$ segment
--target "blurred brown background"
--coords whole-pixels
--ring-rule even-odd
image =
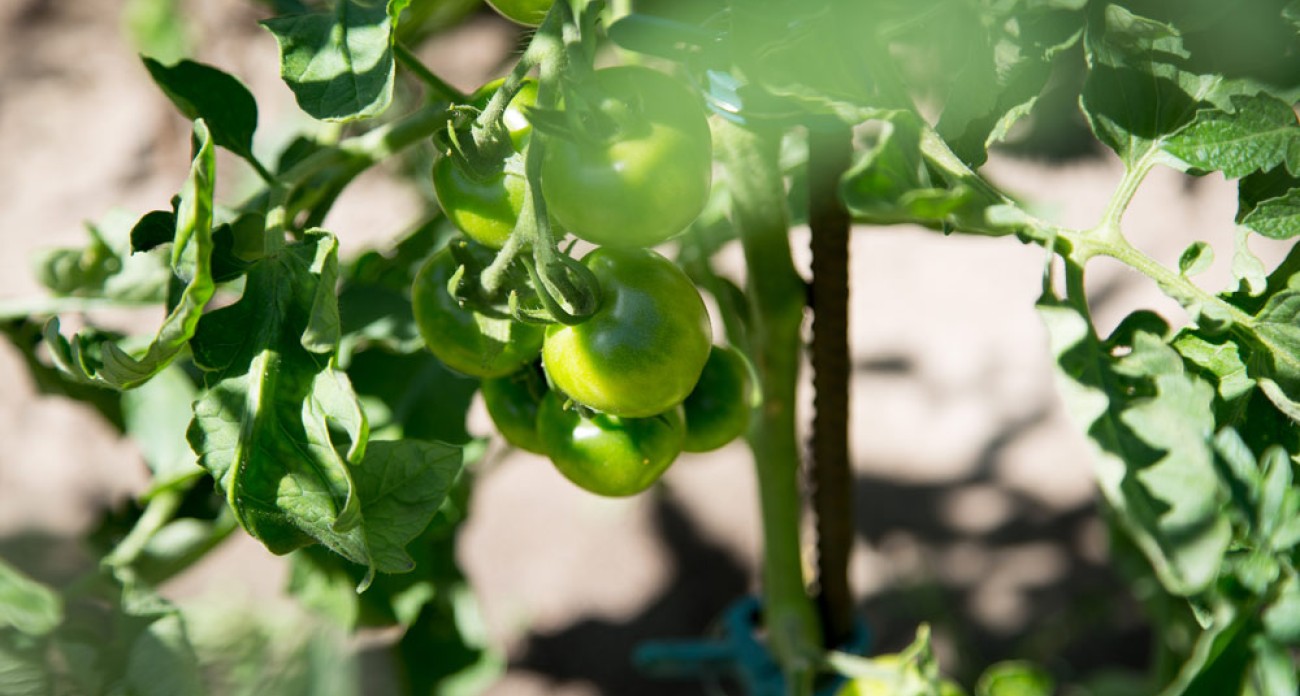
[[[1068,423],[1055,394],[1045,336],[1033,310],[1046,255],[1009,239],[951,238],[911,228],[861,229],[854,236],[852,253],[854,378],[852,414],[858,533],[851,580],[880,651],[907,644],[919,620],[933,623],[944,666],[961,675],[999,658],[1026,657],[1074,673],[1106,665],[1143,666],[1147,642],[1140,614],[1107,560],[1107,532],[1097,516],[1084,439]],[[541,458],[521,453],[490,452],[461,541],[461,561],[478,594],[488,637],[509,658],[510,670],[491,694],[699,694],[700,685],[649,682],[632,671],[627,655],[643,639],[700,636],[731,600],[755,589],[759,533],[754,483],[744,446],[734,444],[713,456],[684,455],[654,492],[628,501],[599,500],[572,487]],[[188,126],[152,84],[122,29],[122,3],[63,0],[11,0],[0,9],[0,301],[39,294],[28,260],[38,248],[84,243],[83,223],[120,208],[133,215],[167,205],[188,166]],[[105,507],[119,506],[147,481],[138,453],[82,406],[38,395],[15,350],[0,344],[0,554],[34,575],[58,583],[93,561],[77,541]],[[275,41],[255,24],[262,9],[245,0],[186,2],[193,20],[194,56],[239,76],[257,96],[260,112],[259,151],[273,152],[307,122],[278,76]],[[1203,282],[1217,290],[1226,283],[1235,190],[1216,176],[1198,181],[1160,170],[1141,192],[1125,222],[1135,241],[1168,265],[1195,238],[1219,244],[1219,260]],[[1072,157],[1056,161],[995,155],[986,172],[1056,221],[1086,227],[1097,219],[1121,170],[1109,154],[1074,141],[1049,144]],[[199,603],[219,597],[284,608],[285,562],[238,532],[208,559],[164,588],[170,597]],[[368,173],[346,192],[325,225],[339,236],[345,254],[384,243],[419,211],[419,193],[382,170]],[[484,9],[419,51],[429,66],[466,91],[499,73],[518,41],[519,30]],[[1097,317],[1104,331],[1137,306],[1152,306],[1177,323],[1183,314],[1134,275],[1098,262],[1091,278]],[[229,158],[220,167],[219,198],[232,204],[253,175]],[[150,327],[157,316],[110,316],[111,321]],[[488,433],[480,407],[470,420],[476,433]],[[802,230],[793,239],[800,263],[807,261]],[[382,675],[369,675],[372,692],[384,690]],[[384,643],[381,635],[362,638],[360,646]],[[363,662],[382,673],[382,659]]]

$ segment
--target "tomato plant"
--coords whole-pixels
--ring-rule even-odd
[[[707,201],[711,176],[710,135],[704,112],[697,98],[675,79],[654,70],[631,65],[597,70],[579,97],[592,109],[578,125],[549,140],[541,173],[543,194],[558,222],[578,237],[603,246],[653,246],[679,233],[700,213]]]
[[[0,694],[314,693],[321,683],[360,693],[346,655],[268,628],[260,611],[225,626],[165,584],[239,533],[288,558],[288,592],[320,621],[297,636],[369,631],[365,649],[385,653],[383,681],[417,694],[481,692],[517,662],[486,641],[459,558],[476,481],[545,456],[566,479],[599,496],[640,498],[669,514],[693,476],[668,467],[741,437],[749,450],[761,526],[752,597],[736,598],[698,642],[642,645],[632,660],[649,675],[724,680],[751,694],[1276,696],[1300,693],[1300,485],[1300,120],[1300,10],[1287,0],[1219,5],[1118,0],[636,0],[491,0],[522,39],[495,81],[467,96],[426,64],[462,35],[448,31],[474,8],[467,0],[256,2],[268,33],[241,32],[279,48],[279,73],[305,117],[283,118],[259,136],[259,99],[230,71],[194,59],[211,32],[189,31],[185,2],[132,0],[128,18],[148,75],[189,125],[152,134],[191,147],[182,181],[137,218],[93,223],[84,246],[46,251],[36,263],[44,294],[0,302],[0,328],[41,392],[80,401],[136,446],[148,476],[121,510],[104,510],[74,546],[96,557],[84,567],[34,570],[0,559]],[[951,608],[990,594],[965,585],[954,602],[891,571],[875,576],[923,614],[866,618],[883,608],[851,583],[852,552],[881,541],[876,516],[891,506],[854,495],[891,489],[856,466],[849,444],[857,372],[908,367],[855,364],[849,350],[850,230],[900,224],[942,246],[968,235],[991,247],[1029,246],[1042,265],[1026,304],[1041,318],[1062,404],[1089,445],[1100,511],[1071,510],[1069,536],[1109,538],[1108,559],[1135,591],[1122,604],[1046,617],[1033,636],[980,635]],[[1070,149],[1106,159],[1113,191],[1091,220],[1075,219],[1002,181],[1015,153],[1058,156]],[[1142,247],[1135,199],[1162,175],[1194,191],[1209,173],[1235,187],[1235,213],[1159,236],[1194,235],[1168,264]],[[418,204],[385,246],[360,252],[349,242],[371,230],[334,211],[362,175],[396,178]],[[1114,664],[1072,664],[1088,625],[1141,609],[1146,650]],[[957,529],[939,552],[910,553],[960,578],[1002,575],[958,567],[967,548],[986,536],[1020,540],[1030,517],[1010,517],[992,532]],[[1094,314],[1114,293],[1092,273],[1102,258],[1179,307]],[[902,272],[962,294],[942,264],[918,257],[872,259],[891,291]],[[120,309],[161,318],[154,329],[123,336]],[[907,547],[946,511],[910,510]],[[472,438],[467,423],[480,393],[494,432]],[[881,332],[875,308],[900,296],[867,292],[864,332]],[[925,481],[928,498],[958,499],[960,481]],[[57,20],[58,13],[16,13],[25,31]],[[798,239],[810,243],[808,269],[795,264]],[[995,439],[978,463],[987,469],[1005,443]],[[698,497],[736,497],[731,480]],[[1050,455],[1039,464],[1050,479],[1060,462]],[[1207,276],[1217,250],[1222,278]]]
[[[692,391],[707,360],[712,334],[704,303],[687,276],[667,259],[650,250],[601,248],[583,259],[599,282],[602,300],[594,316],[575,326],[548,326],[542,349],[543,364],[552,385],[586,407],[616,416],[640,418],[656,415],[680,405]]]
[[[602,496],[623,497],[640,493],[655,483],[681,452],[686,430],[679,407],[647,418],[627,418],[598,413],[585,417],[572,408],[564,408],[561,397],[552,391],[543,400],[539,409],[537,425],[542,445],[557,470],[572,482],[586,490]]]

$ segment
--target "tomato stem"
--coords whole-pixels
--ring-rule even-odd
[[[150,498],[145,510],[130,531],[103,560],[103,566],[117,568],[129,566],[137,560],[149,541],[163,527],[172,520],[184,497],[183,491],[178,489],[165,489]]]
[[[757,132],[719,119],[715,124],[715,148],[732,195],[732,216],[745,252],[753,330],[749,351],[758,372],[764,400],[752,419],[748,439],[756,463],[763,527],[763,591],[764,619],[773,652],[796,694],[809,692],[810,674],[820,655],[821,635],[818,619],[805,588],[800,539],[801,503],[798,449],[795,426],[796,387],[798,378],[805,285],[794,268],[789,243],[784,184],[779,171],[779,132]]]

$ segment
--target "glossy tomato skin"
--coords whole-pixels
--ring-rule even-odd
[[[485,319],[472,310],[460,306],[447,290],[448,282],[459,266],[448,247],[434,253],[417,274],[412,289],[413,312],[421,335],[431,352],[448,367],[468,375],[483,378],[506,376],[537,358],[544,334],[540,327],[508,320],[491,320],[501,321],[508,340],[502,345],[485,334],[480,325]]]
[[[616,249],[605,247],[591,252],[582,261],[597,279],[602,297],[596,313],[579,325],[548,325],[542,352],[543,365],[552,385],[588,408],[619,417],[644,418],[667,411],[685,400],[697,382],[710,352],[711,330],[706,307],[691,281],[675,264],[649,249]]]
[[[711,351],[695,388],[683,403],[687,431],[683,449],[688,452],[705,452],[717,449],[746,433],[750,422],[753,387],[750,370],[745,357],[732,347],[714,346]]]
[[[553,4],[555,0],[488,0],[489,5],[504,17],[524,26],[538,26],[544,18],[547,12]]]
[[[653,246],[681,232],[698,216],[708,199],[711,182],[711,140],[706,114],[693,93],[670,76],[645,67],[625,66],[600,69],[594,73],[594,92],[623,105],[628,119],[622,131],[600,140],[554,137],[549,139],[541,171],[543,191],[551,216],[577,237],[604,246]]]
[[[655,483],[680,453],[685,429],[680,407],[675,407],[662,414],[647,418],[622,418],[598,413],[586,419],[572,409],[564,410],[560,396],[551,391],[543,400],[539,410],[538,429],[543,447],[560,473],[577,485],[595,494],[613,497],[624,497],[642,492]]]
[[[472,239],[490,248],[499,249],[504,245],[514,227],[523,205],[526,186],[520,152],[531,134],[531,126],[524,116],[523,109],[536,103],[536,83],[530,80],[525,82],[512,99],[503,116],[503,121],[511,138],[515,153],[501,163],[501,168],[485,178],[477,178],[463,169],[452,155],[446,154],[435,162],[432,173],[434,191],[440,205],[454,225]],[[502,81],[498,80],[487,84],[470,97],[470,104],[483,109]]]
[[[477,180],[457,166],[451,157],[443,156],[435,164],[433,170],[434,191],[444,211],[455,226],[470,238],[490,248],[499,249],[504,245],[513,229],[523,205],[526,181],[522,176],[504,171],[483,180]]]
[[[548,392],[542,377],[531,365],[508,376],[486,379],[482,382],[480,388],[486,409],[499,432],[507,442],[523,450],[539,454],[546,454],[538,430],[538,415],[541,402]]]

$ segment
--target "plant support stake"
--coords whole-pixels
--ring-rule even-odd
[[[809,129],[809,157],[808,174],[812,261],[812,283],[809,301],[813,314],[811,354],[814,392],[814,416],[811,441],[811,489],[817,539],[818,605],[827,646],[843,645],[853,631],[853,597],[848,581],[848,564],[853,541],[852,478],[848,442],[850,379],[848,332],[848,266],[850,218],[838,195],[840,178],[849,166],[852,152],[850,129],[837,122],[813,124]]]

